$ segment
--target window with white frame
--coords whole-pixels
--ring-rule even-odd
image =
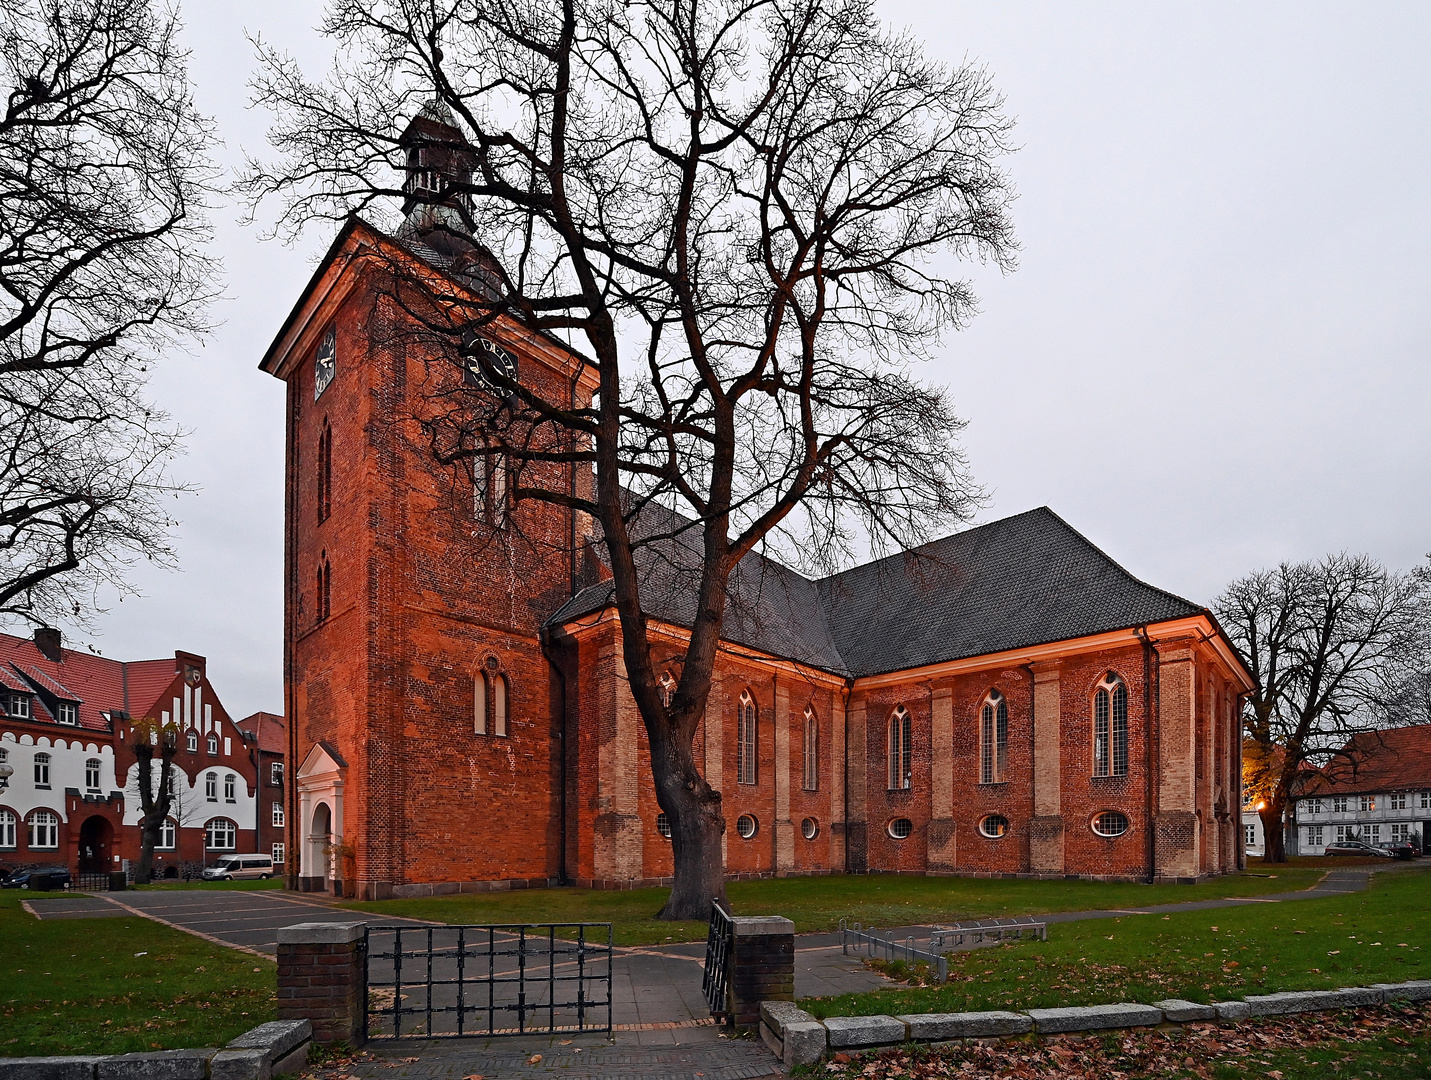
[[[1098,777],[1121,776],[1127,775],[1128,759],[1127,689],[1121,678],[1110,670],[1096,689],[1093,702],[1093,776]]]
[[[1319,847],[1324,845],[1324,830],[1322,826],[1313,826],[1306,829],[1307,842],[1308,846],[1315,847]]]
[[[1365,827],[1363,839],[1367,842],[1374,845],[1380,843],[1380,830],[1381,828],[1379,824],[1370,824]]]
[[[42,752],[34,754],[33,765],[34,787],[48,790],[51,786],[51,756],[47,753]]]
[[[283,782],[284,766],[282,762],[273,762],[271,765],[271,776],[270,783],[274,786],[281,786]]]
[[[1303,812],[1309,815],[1318,815],[1322,813],[1323,809],[1322,798],[1311,798],[1302,800],[1301,805]]]
[[[166,818],[160,825],[157,848],[167,850],[172,850],[176,848],[177,830],[176,822],[171,818]]]
[[[190,752],[198,752],[198,735],[196,731],[191,730],[187,733],[186,740],[186,749]]]
[[[274,843],[272,846],[272,859],[276,870],[279,869],[285,861],[285,845],[282,843]]]
[[[1006,776],[1008,743],[1008,713],[1006,700],[996,688],[988,693],[981,706],[980,737],[980,782],[986,784],[1003,782]]]
[[[1359,795],[1359,811],[1364,812],[1374,811],[1376,808],[1376,803],[1374,795]]]
[[[1389,809],[1403,811],[1407,809],[1407,793],[1394,793],[1389,796]]]
[[[816,791],[819,787],[819,732],[817,715],[812,706],[807,706],[804,712],[803,769],[803,790]]]
[[[29,718],[31,712],[29,695],[23,694],[11,694],[8,698],[7,709],[8,713],[12,718],[23,719]]]
[[[758,721],[758,711],[751,692],[747,689],[741,693],[737,703],[738,730],[737,735],[737,783],[752,786],[758,782],[757,757],[758,747],[757,735]]]
[[[1424,810],[1431,809],[1431,791],[1420,791],[1419,807]]]
[[[285,824],[283,804],[275,801],[272,805],[271,820],[272,826],[277,827],[281,827]]]
[[[1244,824],[1245,838],[1245,844],[1248,846],[1255,846],[1256,842],[1256,826],[1253,824]]]
[[[78,724],[78,705],[70,702],[59,702],[57,708],[57,721],[61,724],[74,726]]]
[[[1334,813],[1343,813],[1348,812],[1348,797],[1344,796],[1335,796],[1332,801],[1332,809]]]
[[[1410,840],[1410,823],[1399,823],[1390,825],[1389,829],[1390,839],[1393,842],[1406,842]]]
[[[7,809],[0,809],[0,849],[12,850],[16,848],[17,819],[15,814]]]
[[[230,804],[236,801],[236,777],[232,774],[226,774],[224,778],[224,800]]]
[[[207,738],[207,753],[210,755],[218,755],[218,738],[216,734],[210,734]]]
[[[217,773],[210,772],[205,775],[205,797],[207,801],[213,802],[217,802]]]
[[[908,790],[912,788],[912,718],[901,703],[891,714],[888,727],[888,786],[890,790]]]
[[[41,809],[31,813],[28,820],[29,830],[29,848],[34,849],[58,849],[58,831],[59,817],[53,811]]]
[[[1342,843],[1356,839],[1356,835],[1355,826],[1341,825],[1335,826],[1335,842]]]
[[[85,785],[88,792],[99,792],[101,784],[101,763],[99,759],[91,758],[85,761]]]
[[[216,818],[208,822],[206,829],[206,848],[211,851],[232,850],[236,847],[236,824],[228,819]]]

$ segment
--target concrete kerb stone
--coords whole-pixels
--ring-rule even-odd
[[[1370,1006],[1394,1001],[1431,1001],[1431,980],[1415,980],[1402,983],[1250,996],[1243,1000],[1213,1002],[1206,1005],[1173,998],[1149,1005],[1126,1003],[1084,1007],[942,1014],[907,1014],[896,1016],[831,1017],[821,1023],[788,1001],[761,1003],[762,1036],[787,1065],[816,1062],[825,1049],[873,1049],[911,1041],[938,1046],[973,1038],[1088,1032],[1123,1028],[1156,1026],[1165,1021],[1183,1023],[1212,1021],[1234,1022],[1253,1017]]]
[[[1131,1003],[1118,1003],[1105,1005],[1026,1010],[1027,1015],[1032,1019],[1037,1032],[1041,1034],[1074,1032],[1159,1025],[1163,1020],[1163,1011],[1153,1006]]]
[[[127,1054],[13,1058],[0,1058],[0,1080],[265,1080],[301,1069],[307,1060],[312,1034],[311,1024],[307,1020],[269,1022],[240,1035],[225,1048],[187,1049]]]
[[[1182,1023],[1214,1020],[1218,1018],[1215,1006],[1199,1004],[1180,999],[1168,999],[1153,1003],[1155,1007],[1162,1011],[1166,1020],[1177,1023]]]
[[[922,1042],[934,1042],[954,1039],[998,1037],[1027,1034],[1033,1030],[1033,1019],[1027,1015],[1006,1010],[947,1014],[906,1014],[895,1017],[908,1027],[910,1040]]]

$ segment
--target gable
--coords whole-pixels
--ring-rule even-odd
[[[347,763],[340,753],[326,740],[320,740],[309,751],[297,773],[297,778],[302,779],[314,776],[346,770]]]

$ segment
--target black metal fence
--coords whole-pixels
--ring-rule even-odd
[[[609,1033],[612,1028],[612,926],[608,923],[514,924],[417,927],[368,927],[366,939],[366,997],[365,1033],[368,1039],[449,1037],[591,1031]]]
[[[729,959],[733,938],[733,926],[729,914],[723,909],[718,901],[714,901],[709,925],[703,983],[704,995],[712,1016],[723,1017],[727,1014],[727,990],[729,974]]]

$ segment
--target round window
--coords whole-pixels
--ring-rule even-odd
[[[988,815],[979,822],[979,832],[984,836],[990,838],[998,838],[1003,836],[1007,833],[1009,826],[1008,820],[1001,815]]]
[[[817,820],[811,817],[807,817],[803,819],[801,826],[802,834],[806,840],[813,840],[818,836],[819,830],[819,824]]]
[[[743,814],[738,817],[736,824],[736,829],[739,836],[744,839],[750,839],[754,837],[758,830],[758,821],[753,815]]]
[[[902,840],[910,836],[913,830],[913,825],[910,819],[901,817],[893,819],[888,823],[887,830],[889,835],[893,838]]]
[[[657,814],[656,825],[656,829],[665,839],[670,839],[672,834],[668,816],[664,811]]]
[[[1128,831],[1130,824],[1128,817],[1123,813],[1115,811],[1103,811],[1092,820],[1092,829],[1097,835],[1105,837],[1117,837]]]

